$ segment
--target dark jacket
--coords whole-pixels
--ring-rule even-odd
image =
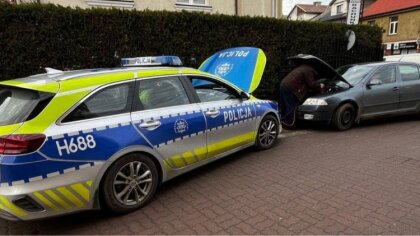
[[[298,99],[301,103],[306,98],[309,92],[321,92],[321,86],[315,82],[319,79],[318,74],[314,68],[310,65],[304,64],[299,66],[294,69],[282,80],[281,85],[287,87]]]

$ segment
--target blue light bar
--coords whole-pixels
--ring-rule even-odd
[[[121,63],[122,67],[134,67],[161,66],[182,66],[183,64],[180,58],[176,56],[158,56],[156,57],[145,57],[127,58],[123,58],[121,59]]]

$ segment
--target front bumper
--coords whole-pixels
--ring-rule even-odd
[[[322,122],[329,123],[331,120],[334,110],[328,106],[314,106],[302,105],[298,107],[297,116],[298,119],[301,120],[318,122]]]
[[[9,220],[31,220],[56,216],[90,209],[94,208],[95,191],[97,187],[95,181],[102,165],[93,166],[62,174],[55,176],[26,183],[17,183],[16,185],[8,186],[2,185],[0,188],[0,217]]]

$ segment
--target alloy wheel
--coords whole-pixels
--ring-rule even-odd
[[[261,124],[259,132],[259,139],[261,144],[265,146],[270,146],[276,139],[277,131],[275,125],[276,127],[276,123],[273,121],[269,119],[267,120],[266,120]]]
[[[150,192],[152,185],[153,180],[153,176],[149,166],[142,162],[138,161],[134,161],[128,163],[121,168],[120,169],[114,179],[113,184],[113,191],[116,198],[120,203],[124,205],[131,206],[136,205],[142,202],[147,197]]]

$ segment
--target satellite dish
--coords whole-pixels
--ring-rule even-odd
[[[356,40],[356,36],[355,32],[351,30],[347,30],[346,32],[346,36],[348,40],[347,49],[347,51],[353,48],[354,45]]]

